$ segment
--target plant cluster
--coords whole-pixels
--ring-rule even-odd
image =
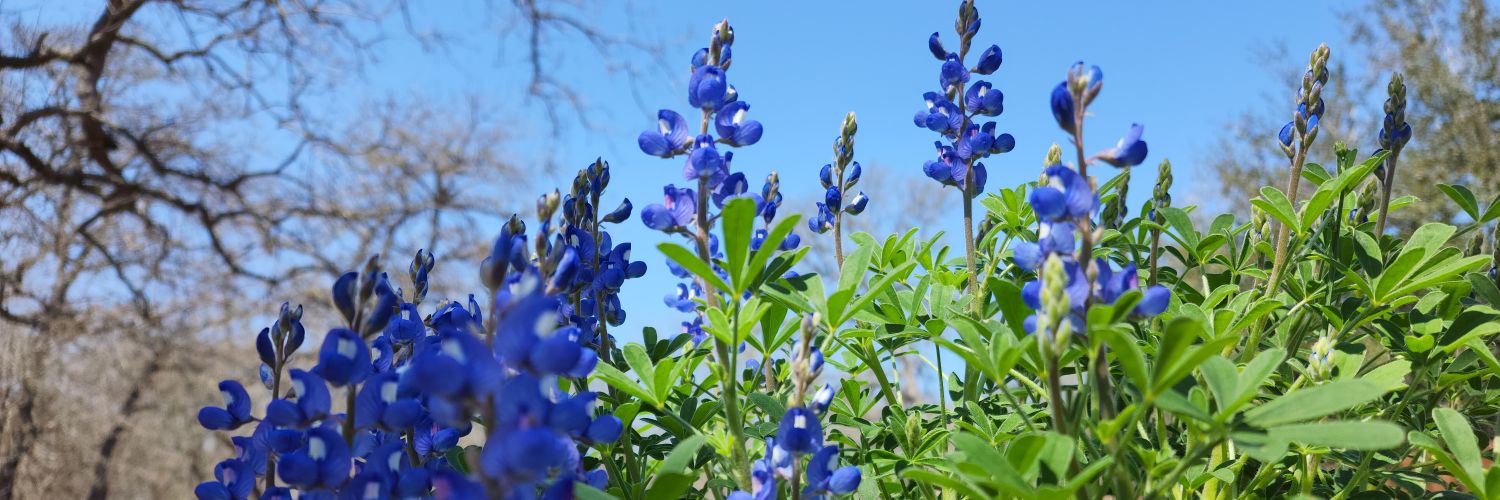
[[[279,320],[258,337],[262,377],[272,397],[258,418],[248,392],[234,380],[221,383],[225,406],[203,408],[199,421],[210,430],[254,429],[196,490],[201,498],[291,497],[392,498],[820,498],[853,494],[863,498],[1119,498],[1424,497],[1447,488],[1478,498],[1500,498],[1500,471],[1478,439],[1495,437],[1497,361],[1491,338],[1500,331],[1500,297],[1493,256],[1482,253],[1483,235],[1500,216],[1500,197],[1485,206],[1463,185],[1443,188],[1469,217],[1458,225],[1432,222],[1405,236],[1384,231],[1385,214],[1419,201],[1389,196],[1399,152],[1409,139],[1403,78],[1393,77],[1378,149],[1362,160],[1353,148],[1337,143],[1328,166],[1314,162],[1330,50],[1314,50],[1295,96],[1293,119],[1274,136],[1288,159],[1287,190],[1264,186],[1249,221],[1172,206],[1172,165],[1163,159],[1148,200],[1127,199],[1129,172],[1148,158],[1142,125],[1134,125],[1112,146],[1088,153],[1084,133],[1089,107],[1102,94],[1103,70],[1080,62],[1070,66],[1049,99],[1063,142],[1047,150],[1036,183],[986,192],[984,158],[1014,150],[1016,139],[996,131],[1004,97],[988,77],[1001,67],[1001,49],[991,45],[970,65],[966,61],[982,20],[971,0],[958,6],[955,52],[934,32],[927,45],[942,65],[914,124],[940,135],[924,174],[963,193],[964,256],[954,256],[939,234],[849,235],[854,250],[843,252],[842,217],[861,214],[871,199],[855,190],[863,169],[854,159],[855,116],[846,115],[819,179],[825,194],[806,226],[813,234],[833,233],[837,272],[827,277],[793,271],[808,251],[795,233],[800,215],[780,216],[780,176],[771,171],[759,193],[731,165],[736,149],[757,144],[764,130],[728,77],[735,34],[727,20],[714,26],[709,44],[691,57],[687,102],[700,113],[696,134],[683,114],[663,109],[637,143],[649,156],[682,161],[683,186],[665,185],[663,202],[640,210],[641,224],[682,239],[658,246],[680,283],[664,302],[687,316],[676,336],[645,329],[640,343],[618,344],[607,331],[625,318],[616,295],[625,281],[646,271],[603,227],[629,219],[630,203],[602,216],[597,210],[610,168],[600,160],[581,171],[568,193],[543,195],[532,240],[518,217],[508,221],[481,268],[488,297],[422,308],[434,257],[419,252],[410,267],[411,297],[371,263],[338,279],[331,294],[347,325],[327,332],[312,370],[291,368],[304,336],[300,310],[283,305]],[[906,401],[896,362],[919,356],[939,373],[936,401]]]

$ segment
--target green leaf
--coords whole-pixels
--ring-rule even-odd
[[[1442,439],[1457,461],[1471,477],[1481,477],[1483,466],[1479,448],[1474,435],[1473,430],[1465,416],[1450,408],[1438,408],[1433,410],[1433,419],[1442,435]]]
[[[1168,223],[1183,240],[1186,247],[1192,249],[1198,246],[1200,239],[1200,235],[1193,227],[1191,219],[1185,211],[1176,207],[1169,207],[1160,211]]]
[[[651,360],[649,355],[646,350],[642,345],[632,343],[625,346],[622,350],[624,356],[629,367],[649,390],[654,391],[656,373],[655,367]],[[648,400],[655,401],[654,397]]]
[[[790,214],[783,217],[776,225],[771,228],[759,249],[754,252],[747,265],[748,269],[755,273],[762,273],[771,256],[777,253],[781,244],[793,230],[800,219],[800,214]],[[761,276],[759,281],[770,281],[780,277],[780,274],[769,276]]]
[[[1478,269],[1485,264],[1490,262],[1493,257],[1486,255],[1478,255],[1448,261],[1440,265],[1422,270],[1420,274],[1402,283],[1400,287],[1393,289],[1383,302],[1389,303],[1397,298],[1410,295],[1420,290],[1432,287],[1441,283],[1454,280],[1465,273]]]
[[[762,412],[774,419],[779,419],[786,411],[785,407],[780,401],[765,393],[761,392],[751,392],[748,397],[754,405],[761,409]]]
[[[706,442],[706,438],[700,434],[696,434],[676,444],[662,461],[657,473],[685,473],[689,465],[700,449]]]
[[[1310,388],[1300,389],[1284,395],[1260,406],[1245,412],[1246,423],[1264,428],[1308,420],[1331,414],[1373,401],[1383,395],[1385,390],[1373,383],[1359,379],[1350,379],[1331,382]]]
[[[1199,368],[1221,410],[1232,403],[1238,394],[1238,373],[1234,363],[1220,356],[1216,356],[1209,359],[1203,364]]]
[[[1403,247],[1402,253],[1420,248],[1424,250],[1429,255],[1435,255],[1437,250],[1453,236],[1457,230],[1454,226],[1441,223],[1427,223],[1417,229],[1409,238]]]
[[[1303,207],[1299,219],[1300,228],[1304,231],[1312,227],[1317,218],[1323,214],[1329,206],[1337,197],[1337,193],[1333,189],[1318,189]],[[1329,184],[1323,185],[1326,188]]]
[[[1466,186],[1460,185],[1438,184],[1437,187],[1452,200],[1472,219],[1479,220],[1480,214],[1477,197]]]
[[[654,394],[611,365],[604,363],[599,363],[593,373],[593,378],[604,382],[611,387],[620,390],[654,406],[660,408],[660,402],[656,400]]]
[[[859,285],[866,273],[874,250],[873,246],[860,246],[852,253],[846,256],[840,271],[839,281],[834,293],[849,290],[851,294],[856,292]]]
[[[1333,421],[1275,426],[1267,429],[1268,434],[1274,438],[1309,445],[1353,450],[1370,451],[1387,449],[1399,446],[1404,441],[1404,431],[1397,425],[1384,421]]]
[[[716,289],[726,291],[731,290],[729,284],[712,271],[712,267],[686,248],[674,243],[661,243],[657,248],[670,259],[686,270],[703,280]]]
[[[963,480],[927,469],[915,468],[907,468],[900,473],[902,477],[918,482],[932,485],[947,490],[959,493],[965,498],[987,498],[989,495]],[[1024,495],[1024,498],[1032,498],[1032,495]],[[1021,493],[1012,493],[1019,496]]]
[[[1388,392],[1402,389],[1406,387],[1405,377],[1410,373],[1411,362],[1404,359],[1397,359],[1371,370],[1361,378],[1377,385]]]
[[[1262,209],[1268,215],[1300,233],[1302,228],[1297,227],[1298,219],[1294,216],[1295,212],[1290,201],[1285,194],[1275,187],[1266,186],[1261,188],[1261,198],[1251,200],[1252,205]]]
[[[746,274],[746,263],[749,257],[750,243],[755,229],[756,209],[754,200],[747,198],[734,198],[722,208],[721,216],[724,239],[724,248],[728,261],[727,270],[734,286],[733,293],[740,294],[748,285],[748,278]]]
[[[907,274],[918,264],[913,261],[908,261],[894,271],[882,277],[878,280],[870,284],[865,294],[855,298],[841,314],[837,322],[830,324],[841,324],[848,321],[855,313],[861,310],[876,298],[885,292],[898,278]]]
[[[595,488],[582,481],[574,481],[574,493],[575,497],[581,500],[615,500],[617,498],[605,492]]]

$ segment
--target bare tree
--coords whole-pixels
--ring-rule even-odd
[[[1437,188],[1438,183],[1466,184],[1485,200],[1500,192],[1500,153],[1492,144],[1500,132],[1500,63],[1494,55],[1500,52],[1500,17],[1490,11],[1491,4],[1481,0],[1374,0],[1343,15],[1351,27],[1349,48],[1369,52],[1364,74],[1350,74],[1340,69],[1333,69],[1333,90],[1324,93],[1328,110],[1314,155],[1323,154],[1330,165],[1334,141],[1345,140],[1353,148],[1368,153],[1377,149],[1375,138],[1383,117],[1379,104],[1385,97],[1386,83],[1393,72],[1402,72],[1409,89],[1407,118],[1413,129],[1413,139],[1402,152],[1394,190],[1397,195],[1412,194],[1425,201],[1391,213],[1393,225],[1408,229],[1426,220],[1446,220],[1455,216],[1454,207]],[[1248,210],[1247,201],[1258,187],[1286,175],[1286,162],[1274,141],[1277,128],[1290,119],[1292,91],[1286,90],[1255,111],[1244,113],[1227,127],[1220,146],[1209,160],[1219,177],[1220,188],[1242,213]],[[1300,54],[1286,51],[1258,58],[1272,68],[1281,68],[1290,89],[1298,77]]]
[[[478,97],[455,102],[392,98],[358,103],[357,113],[335,107],[331,97],[370,61],[386,18],[404,16],[407,33],[431,48],[441,48],[447,35],[414,25],[405,0],[285,0],[279,1],[99,0],[88,17],[33,26],[22,12],[0,10],[7,31],[0,35],[0,387],[0,500],[22,497],[177,497],[209,472],[228,447],[196,429],[195,409],[212,401],[214,381],[224,377],[255,378],[246,340],[280,297],[322,308],[327,279],[370,254],[386,255],[390,268],[400,268],[417,248],[435,250],[456,262],[476,260],[500,215],[524,206],[514,194],[529,191],[500,149],[508,138],[498,112]],[[576,36],[595,46],[632,47],[584,22],[589,2],[514,0],[507,8],[532,28],[523,45],[531,55],[532,93],[543,97],[571,92],[537,68],[552,38]],[[438,283],[474,283],[468,276]],[[458,291],[434,289],[434,298]]]

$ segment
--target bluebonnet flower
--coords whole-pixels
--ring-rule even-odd
[[[702,296],[702,291],[700,286],[695,282],[690,283],[680,283],[676,285],[676,292],[668,295],[664,298],[665,304],[681,312],[689,312],[693,310],[697,307],[696,299]]]
[[[1385,113],[1378,136],[1378,141],[1381,148],[1395,152],[1401,149],[1410,140],[1412,133],[1412,128],[1406,120],[1406,87],[1403,76],[1399,73],[1392,75],[1388,87],[1388,98],[1383,105]]]
[[[650,130],[641,133],[638,139],[638,145],[642,151],[649,155],[668,158],[690,145],[693,137],[689,135],[687,121],[682,115],[674,111],[665,109],[658,112],[658,129]]]
[[[294,369],[289,373],[293,388],[286,398],[273,401],[266,407],[266,418],[275,425],[283,427],[306,428],[328,416],[331,403],[330,393],[324,380],[316,374],[298,369]]]
[[[205,428],[211,430],[233,430],[253,420],[250,415],[252,403],[248,394],[243,385],[236,381],[230,380],[223,380],[218,386],[225,402],[224,408],[209,406],[202,407],[198,414],[198,421]]]
[[[835,220],[835,215],[824,202],[818,202],[817,207],[818,211],[817,215],[808,219],[808,227],[810,231],[821,234],[833,229]]]
[[[1058,222],[1089,216],[1098,207],[1099,199],[1086,179],[1068,166],[1057,164],[1045,168],[1044,172],[1046,183],[1032,191],[1029,196],[1029,202],[1037,216],[1045,222]]]
[[[857,215],[863,212],[868,204],[869,200],[868,196],[864,192],[860,191],[855,197],[851,199],[849,204],[845,208],[845,212],[853,215]]]
[[[306,431],[300,447],[295,450],[280,457],[278,472],[281,479],[291,486],[309,490],[332,489],[341,485],[348,479],[351,463],[350,450],[342,437],[335,431],[326,427],[318,427]]]
[[[825,412],[831,404],[836,394],[834,387],[830,384],[826,384],[816,392],[812,398],[811,405],[812,409],[821,414]]]
[[[920,111],[914,116],[914,123],[919,127],[923,127],[943,135],[952,135],[963,126],[964,117],[957,105],[947,99],[944,95],[937,92],[925,92],[923,96],[926,106],[924,110]]]
[[[195,488],[195,494],[198,499],[219,500],[238,500],[247,499],[254,489],[256,482],[256,476],[250,464],[236,459],[227,459],[216,465],[214,471],[215,481],[209,481],[201,483]]]
[[[684,167],[684,180],[696,180],[700,179],[709,181],[709,187],[717,186],[727,174],[725,159],[715,148],[713,137],[705,134],[698,136],[695,140],[693,149]]]
[[[368,380],[358,393],[355,426],[361,429],[376,427],[389,432],[396,432],[410,428],[418,422],[424,413],[415,387],[409,384],[404,387],[400,384],[398,375],[394,372],[389,371],[377,375]]]
[[[1072,94],[1068,87],[1067,82],[1061,82],[1053,89],[1050,99],[1051,109],[1055,119],[1061,129],[1071,134],[1076,132],[1076,116]]]
[[[1002,53],[998,45],[992,45],[982,53],[978,62],[973,71],[982,75],[989,75],[999,68],[1002,63]]]
[[[822,448],[809,459],[806,476],[808,481],[802,495],[819,495],[827,493],[838,495],[849,494],[857,489],[861,480],[861,472],[857,467],[851,466],[837,467],[839,452],[838,446],[830,445]]]
[[[704,65],[696,68],[692,74],[688,84],[689,92],[689,105],[698,108],[715,109],[724,103],[727,87],[725,71],[717,65]]]
[[[953,86],[963,84],[968,82],[971,74],[962,61],[957,53],[949,53],[946,57],[941,69],[939,82],[941,88],[946,89]]]
[[[965,201],[983,191],[987,172],[979,160],[992,154],[1007,152],[1014,148],[1014,138],[1008,134],[996,134],[995,123],[979,124],[971,121],[972,116],[997,116],[1003,113],[1003,94],[988,81],[978,81],[968,85],[970,75],[962,60],[981,22],[976,9],[967,1],[961,8],[958,23],[961,46],[959,53],[945,53],[940,71],[940,91],[922,94],[927,107],[913,118],[916,125],[938,133],[950,141],[946,144],[939,140],[936,144],[936,159],[924,162],[923,173],[945,185],[957,187],[965,194]],[[993,73],[1001,65],[1001,49],[992,45],[981,56],[973,71],[985,75]],[[929,40],[929,49],[936,50],[943,48],[935,33]],[[959,105],[949,101],[950,97],[961,100]]]
[[[752,145],[759,141],[763,132],[763,126],[757,121],[744,119],[750,105],[742,101],[737,101],[725,105],[716,112],[715,124],[717,133],[727,143],[734,146],[747,146]]]
[[[1292,120],[1282,127],[1278,137],[1288,158],[1292,158],[1298,150],[1306,150],[1312,143],[1319,129],[1319,122],[1325,109],[1324,101],[1321,97],[1321,93],[1329,78],[1327,64],[1330,52],[1326,45],[1320,45],[1311,55],[1309,65],[1303,76],[1296,100],[1297,104]]]
[[[969,87],[965,94],[965,103],[968,108],[978,114],[986,116],[996,116],[1003,113],[1003,92],[992,89],[992,84],[986,81],[979,81]]]
[[[808,408],[794,407],[787,410],[781,419],[778,429],[776,442],[778,446],[794,455],[801,455],[815,452],[822,446],[823,440],[821,425],[817,414]]]
[[[1116,167],[1128,167],[1138,165],[1143,162],[1148,152],[1147,143],[1141,139],[1144,127],[1139,124],[1133,124],[1127,134],[1121,138],[1115,147],[1107,149],[1097,154],[1097,158]]]
[[[341,387],[345,385],[361,383],[373,370],[370,349],[363,339],[351,330],[343,328],[337,328],[330,331],[325,337],[319,356],[319,363],[313,370],[334,386]]]
[[[643,221],[648,228],[660,231],[668,231],[681,230],[693,224],[697,209],[697,202],[694,190],[687,188],[678,188],[672,185],[664,187],[664,204],[650,204],[642,210],[641,215]]]

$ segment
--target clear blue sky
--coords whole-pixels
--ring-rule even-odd
[[[688,57],[706,40],[711,24],[726,16],[735,28],[734,64],[728,76],[767,130],[760,144],[737,151],[734,167],[747,173],[755,187],[772,168],[781,172],[785,191],[805,194],[817,189],[817,169],[829,159],[829,144],[845,111],[859,113],[858,158],[864,165],[883,165],[922,183],[920,165],[931,156],[933,135],[911,125],[924,91],[936,90],[938,63],[927,53],[926,37],[939,30],[951,47],[955,1],[864,2],[859,9],[846,2],[664,2],[625,7],[615,4],[588,15],[603,29],[660,44],[669,69],[653,67],[639,52],[629,57],[644,76],[633,83],[620,72],[603,69],[595,51],[576,37],[561,36],[547,54],[547,70],[581,91],[591,130],[568,122],[557,137],[536,106],[520,98],[527,78],[519,34],[498,40],[492,25],[477,24],[479,5],[417,12],[418,25],[473,26],[475,33],[442,54],[423,53],[413,44],[396,40],[383,45],[380,64],[368,75],[370,86],[387,91],[433,95],[485,94],[518,114],[511,123],[524,140],[506,147],[519,160],[541,170],[550,160],[560,166],[545,184],[564,184],[576,170],[600,154],[612,163],[613,179],[606,208],[628,195],[639,208],[659,200],[661,184],[679,179],[680,162],[641,155],[634,142],[639,132],[653,126],[657,107],[689,112],[684,91]],[[1341,47],[1347,37],[1336,14],[1355,5],[1349,2],[1079,2],[1076,15],[1039,2],[978,1],[984,21],[974,52],[994,42],[1004,50],[1004,65],[988,79],[1007,95],[999,128],[1017,137],[1016,151],[989,161],[990,186],[1010,186],[1035,178],[1048,145],[1067,140],[1056,128],[1047,105],[1048,94],[1074,60],[1101,65],[1106,76],[1105,91],[1092,108],[1086,140],[1091,151],[1111,145],[1133,121],[1145,124],[1152,166],[1164,156],[1174,159],[1178,204],[1211,201],[1213,186],[1194,167],[1212,154],[1218,129],[1237,113],[1265,102],[1265,95],[1290,96],[1296,83],[1276,81],[1275,74],[1295,74],[1318,42],[1329,42],[1337,58],[1358,59]],[[674,332],[683,315],[667,309],[659,300],[674,284],[654,246],[663,239],[633,220],[612,231],[617,241],[629,240],[652,269],[646,278],[628,282],[623,297],[630,318],[620,335],[634,339],[643,325]],[[1258,50],[1284,42],[1294,56],[1282,62],[1287,68],[1264,69],[1255,56]],[[1131,193],[1147,193],[1154,174],[1138,175]],[[517,209],[532,204],[529,196],[496,203]],[[871,204],[900,203],[898,199],[874,198]]]

